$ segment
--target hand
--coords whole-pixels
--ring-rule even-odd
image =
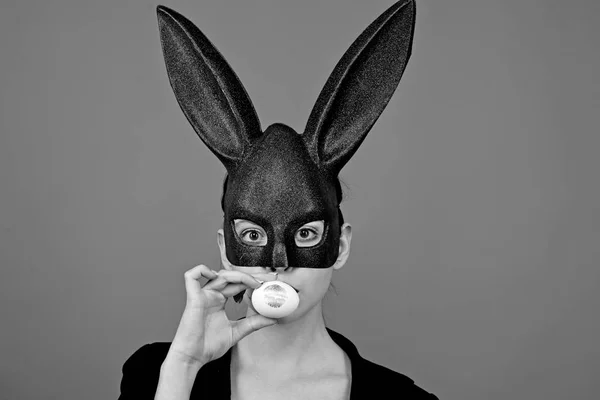
[[[204,265],[199,265],[189,270],[184,274],[187,297],[186,306],[174,339],[169,350],[171,356],[191,365],[201,366],[224,355],[229,349],[245,336],[259,329],[273,325],[278,321],[259,315],[254,315],[238,321],[230,321],[225,312],[225,305],[227,298],[235,295],[247,289],[254,289],[260,286],[260,282],[250,275],[239,271],[222,270],[217,273]],[[209,279],[205,286],[201,287],[200,281],[202,277]]]

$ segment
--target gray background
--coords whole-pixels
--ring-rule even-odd
[[[406,374],[443,399],[593,399],[600,388],[599,317],[600,214],[598,113],[599,109],[598,1],[419,1],[413,57],[395,96],[341,176],[348,185],[342,209],[354,229],[350,262],[333,277],[338,294],[331,293],[325,302],[328,325],[355,341],[363,355]],[[178,107],[168,82],[158,38],[154,1],[40,1],[3,1],[0,16],[1,71],[0,220],[1,399],[116,399],[123,361],[145,342],[171,341],[184,306],[183,272],[201,262],[218,269],[216,234],[221,216],[219,204],[224,168],[195,135]],[[219,48],[241,78],[253,100],[264,127],[281,120],[301,132],[313,104],[330,71],[354,38],[393,1],[233,0],[169,1],[165,3],[192,19]]]

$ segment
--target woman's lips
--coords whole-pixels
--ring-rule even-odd
[[[277,277],[270,273],[261,273],[259,274],[251,274],[254,278],[262,284],[262,283],[267,282],[278,280],[289,285],[290,286],[299,294],[299,290],[293,285],[285,280],[279,279]]]
[[[288,285],[294,289],[298,294],[299,292],[300,291],[293,286],[293,285],[285,281],[281,280],[278,280]]]
[[[297,293],[299,293],[299,290],[289,283],[282,280],[279,280],[279,281],[288,285],[293,288],[296,292]],[[266,282],[264,281],[259,280],[259,282],[262,284]],[[253,289],[249,290],[249,292],[251,293],[249,293],[251,296]]]
[[[263,283],[277,280],[277,275],[270,273],[259,273],[255,274],[249,274],[262,285]],[[253,289],[248,289],[242,291],[233,297],[234,301],[238,303],[242,302],[244,296],[247,291],[251,299]],[[287,284],[293,288],[299,294],[299,290],[289,283],[282,280],[279,281]]]
[[[252,297],[253,291],[256,289],[248,289],[239,293],[243,296],[246,291],[250,300]],[[284,281],[280,281],[287,284],[293,288],[298,294],[299,292],[299,290],[292,285]],[[255,277],[261,284],[267,282],[260,279],[258,279]],[[240,300],[241,302],[241,299]],[[251,302],[250,303],[251,305]]]

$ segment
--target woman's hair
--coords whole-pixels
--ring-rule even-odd
[[[344,223],[344,220],[342,212],[339,206],[343,199],[343,194],[341,184],[341,180],[337,176],[334,181],[335,190],[336,194],[336,198],[338,205],[339,224],[340,228]],[[223,186],[221,200],[221,207],[224,211],[224,200],[226,192],[227,185],[228,179],[228,174],[226,174],[223,182]]]

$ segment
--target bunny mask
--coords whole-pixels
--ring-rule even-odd
[[[386,106],[398,84],[411,54],[415,16],[415,2],[403,0],[393,5],[364,30],[343,56],[327,81],[314,106],[303,134],[299,134],[289,127],[279,123],[271,125],[263,132],[257,115],[247,93],[236,75],[220,53],[194,24],[178,13],[164,6],[157,7],[161,43],[170,82],[181,109],[200,138],[225,166],[228,178],[224,196],[224,230],[227,258],[233,265],[244,266],[318,268],[331,268],[339,255],[340,217],[334,182],[339,172],[354,154]],[[243,242],[234,229],[234,219],[245,219],[262,227],[267,235],[266,244],[253,245]],[[296,232],[304,225],[314,221],[325,221],[321,240],[310,247],[297,246]]]

